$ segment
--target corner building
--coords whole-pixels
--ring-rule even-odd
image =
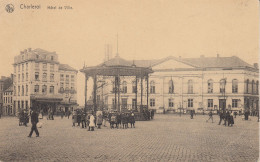
[[[38,48],[33,50],[29,48],[21,51],[20,55],[16,56],[15,55],[13,67],[14,66],[13,99],[13,107],[19,112],[24,109],[28,109],[35,106],[38,110],[42,110],[46,113],[50,109],[57,113],[63,109],[67,110],[72,109],[77,106],[77,96],[76,94],[77,90],[76,86],[77,80],[77,71],[68,65],[64,64],[60,64],[58,60],[58,55],[54,52],[49,52]],[[63,78],[66,77],[66,80]]]

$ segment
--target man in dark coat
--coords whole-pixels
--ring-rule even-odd
[[[33,132],[34,130],[36,134],[36,137],[39,137],[39,133],[37,127],[38,119],[38,115],[36,111],[34,109],[31,115],[31,122],[32,124],[31,131],[28,137],[31,137]]]
[[[220,111],[219,114],[220,120],[218,125],[220,125],[224,117],[223,112]]]

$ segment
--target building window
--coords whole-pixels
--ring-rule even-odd
[[[255,83],[253,79],[252,83],[251,87],[253,87],[251,89],[253,90],[251,91],[253,95],[254,93],[255,95]]]
[[[13,93],[14,91],[14,96],[16,96],[16,86],[14,86]]]
[[[213,80],[209,79],[211,80],[208,80],[208,93],[213,93]]]
[[[154,107],[155,105],[155,99],[150,99],[150,107]]]
[[[238,106],[238,99],[232,99],[232,108],[237,108]]]
[[[258,96],[259,92],[259,81],[257,81],[256,84],[256,93]]]
[[[20,86],[18,86],[18,96],[20,96]]]
[[[24,82],[24,73],[22,73],[22,82]]]
[[[136,99],[132,99],[132,109],[135,109],[136,107]]]
[[[35,70],[39,70],[39,63],[35,63]]]
[[[193,108],[193,99],[188,99],[188,106],[189,108]]]
[[[225,93],[226,80],[225,79],[221,79],[220,82],[220,93]]]
[[[171,98],[168,100],[169,102],[168,106],[171,108],[174,107],[174,100]]]
[[[62,73],[60,76],[60,81],[64,81],[64,75]]]
[[[54,92],[54,86],[50,86],[50,93],[53,94]]]
[[[208,99],[208,108],[213,108],[213,99]]]
[[[34,87],[34,91],[35,93],[39,93],[39,85],[35,85]]]
[[[66,75],[66,82],[69,82],[69,75]]]
[[[16,73],[16,66],[14,66],[14,73]]]
[[[232,93],[238,93],[238,80],[237,79],[233,79],[232,82]]]
[[[51,56],[51,60],[53,61],[54,60],[54,56]]]
[[[173,94],[174,92],[174,87],[173,80],[170,80],[169,83],[169,94]]]
[[[18,74],[18,82],[20,82],[20,74]]]
[[[50,81],[53,82],[54,82],[54,74],[50,74]]]
[[[25,101],[25,108],[28,109],[29,108],[28,105],[28,101]]]
[[[155,93],[155,83],[156,82],[152,81],[150,83],[150,93],[153,94]]]
[[[20,63],[18,66],[18,72],[20,72]]]
[[[22,96],[24,96],[24,86],[22,84]]]
[[[47,87],[48,86],[44,85],[42,87],[42,93],[45,94],[47,93]]]
[[[28,81],[28,73],[26,73],[26,81]]]
[[[127,98],[123,98],[121,99],[122,103],[122,108],[125,109],[127,108]]]
[[[54,64],[50,64],[50,71],[52,71],[53,73],[54,69]]]
[[[24,71],[24,64],[22,64],[22,71]]]
[[[74,82],[74,75],[71,75],[71,82]]]
[[[42,80],[43,82],[47,82],[47,73],[43,73],[43,74],[42,78],[43,76]]]
[[[191,94],[193,93],[193,81],[192,80],[188,80],[188,93]]]
[[[39,81],[39,72],[35,72],[35,80],[38,81]]]
[[[137,92],[136,81],[132,81],[132,93],[136,93]]]
[[[43,71],[47,71],[47,63],[43,63]]]
[[[28,63],[26,63],[26,71],[28,71]]]
[[[28,85],[26,85],[26,97],[28,94]]]
[[[249,93],[249,79],[247,79],[246,82],[246,93]]]
[[[39,55],[36,55],[36,59],[39,59]]]
[[[127,82],[125,80],[122,84],[122,93],[127,93]]]

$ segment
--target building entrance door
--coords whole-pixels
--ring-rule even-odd
[[[219,99],[219,110],[221,111],[226,109],[226,100],[224,99]]]

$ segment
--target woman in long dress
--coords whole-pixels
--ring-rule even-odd
[[[95,121],[94,123],[95,117],[94,118],[93,113],[90,117],[90,121],[89,126],[91,131],[94,131],[95,123]]]

